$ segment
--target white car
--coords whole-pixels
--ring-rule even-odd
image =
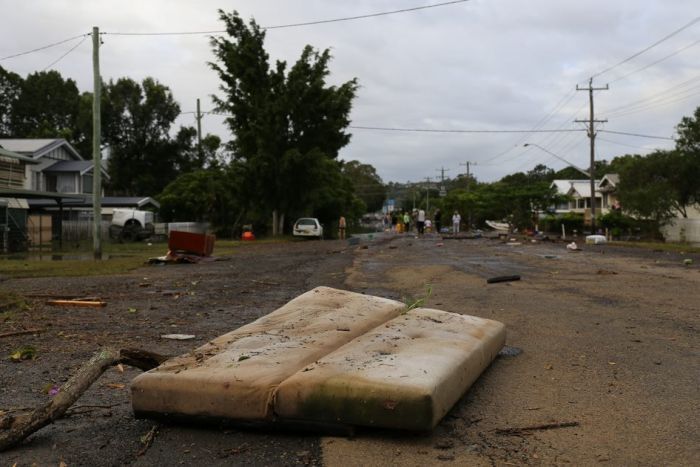
[[[316,237],[322,240],[323,236],[323,228],[317,218],[299,218],[295,223],[293,227],[293,236]]]

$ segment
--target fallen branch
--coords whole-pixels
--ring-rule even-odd
[[[8,337],[12,336],[28,334],[40,333],[45,331],[45,329],[25,329],[27,330],[9,331],[11,332],[0,333],[0,338]]]
[[[277,286],[281,285],[280,284],[276,282],[273,282],[261,280],[251,279],[251,282],[264,285]]]
[[[154,440],[157,433],[158,425],[154,425],[148,433],[141,438],[141,443],[142,441],[143,447],[137,452],[137,457],[143,456],[150,447]]]
[[[0,453],[15,446],[32,434],[42,428],[52,423],[63,415],[88,388],[110,367],[122,363],[138,368],[145,371],[156,367],[168,358],[164,356],[142,350],[126,349],[119,350],[113,349],[103,349],[94,355],[90,360],[80,367],[76,374],[65,383],[51,401],[27,414],[17,415],[6,415],[0,419],[0,426],[3,430],[0,434]]]
[[[532,431],[546,430],[564,428],[571,427],[575,427],[580,425],[580,423],[576,421],[572,421],[570,422],[562,422],[552,423],[530,426],[515,428],[512,427],[494,430],[495,433],[501,435],[515,436],[522,435]]]

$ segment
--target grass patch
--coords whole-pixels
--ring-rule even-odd
[[[692,246],[688,244],[674,243],[648,242],[635,242],[613,241],[609,244],[616,246],[654,250],[659,250],[667,252],[688,253],[700,253],[700,247]]]
[[[49,277],[72,277],[114,275],[126,273],[145,265],[149,258],[165,255],[168,251],[167,242],[150,243],[146,242],[120,243],[105,242],[102,246],[104,260],[94,262],[91,242],[85,242],[66,246],[59,251],[32,252],[21,256],[15,255],[4,258],[0,257],[0,268],[5,276],[16,278]],[[281,237],[258,240],[254,242],[243,242],[236,240],[216,240],[213,256],[228,256],[234,254],[240,248],[257,243],[278,243],[290,241],[287,237]],[[3,297],[0,296],[0,305]]]
[[[0,323],[11,321],[15,319],[18,311],[26,309],[28,305],[25,299],[16,293],[0,291]]]

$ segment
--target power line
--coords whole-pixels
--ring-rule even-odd
[[[81,38],[91,35],[90,33],[86,33],[68,38],[60,41],[43,46],[34,49],[3,57],[0,57],[0,61],[18,57],[40,51],[50,48]]]
[[[616,131],[610,130],[605,130],[601,129],[597,131],[606,133],[622,135],[639,137],[652,139],[669,140],[673,141],[675,139],[671,137],[657,136],[649,135],[634,133]]]
[[[261,26],[261,28],[266,30],[290,28],[307,26],[349,21],[396,14],[405,13],[463,3],[471,0],[454,0],[452,1],[444,2],[421,6],[381,12],[352,16],[305,22],[277,25],[267,26]],[[227,30],[210,30],[208,31],[191,31],[169,32],[138,33],[120,32],[106,32],[102,34],[128,36],[156,36],[179,35],[204,35],[225,33]]]
[[[696,17],[688,23],[672,32],[655,42],[649,46],[639,51],[617,63],[591,76],[591,79],[595,78],[608,72],[630,61],[655,47],[688,28],[699,22],[700,22],[700,17]]]
[[[356,126],[352,125],[347,128],[362,130],[382,131],[405,132],[445,133],[549,133],[572,132],[582,132],[586,130],[582,129],[539,129],[535,130],[531,129],[517,130],[491,130],[453,129],[438,129],[416,128],[381,127],[369,126]]]
[[[630,72],[615,79],[609,82],[614,83],[624,79],[635,73],[640,72],[647,69],[672,57],[677,55],[686,50],[700,43],[700,39],[699,39],[679,49],[672,53],[665,56],[642,67]]]
[[[45,67],[42,71],[46,71],[49,68],[56,64],[76,49],[87,39],[88,35],[83,36],[83,37],[81,41],[71,48],[57,59]]]

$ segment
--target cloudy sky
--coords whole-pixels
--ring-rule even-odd
[[[516,171],[526,171],[541,163],[558,170],[567,164],[552,154],[585,168],[590,163],[586,132],[547,133],[512,133],[499,131],[583,129],[575,120],[588,118],[588,94],[575,88],[586,85],[592,75],[594,87],[609,85],[609,90],[595,92],[596,117],[609,120],[598,129],[672,138],[676,124],[700,105],[700,7],[697,0],[473,0],[429,9],[342,22],[267,30],[267,48],[272,58],[294,63],[304,45],[332,49],[331,82],[340,83],[356,76],[361,86],[352,113],[352,126],[441,130],[498,130],[490,133],[402,132],[352,128],[352,141],[340,154],[345,161],[355,159],[374,165],[385,181],[415,181],[438,176],[442,167],[449,178],[464,172],[467,161],[478,180],[491,181]],[[216,9],[234,10],[266,27],[369,14],[434,4],[442,0],[241,0],[237,1],[133,0],[0,0],[0,58],[90,32],[95,25],[104,33],[144,33],[222,30]],[[150,75],[170,87],[184,112],[195,111],[196,98],[201,98],[203,111],[211,109],[210,95],[218,93],[218,79],[205,63],[213,59],[207,35],[126,36],[106,34],[101,51],[101,72],[105,80],[126,76],[139,80]],[[81,91],[92,89],[91,40],[79,38],[56,47],[0,61],[1,66],[23,75],[46,68],[75,46],[73,51],[50,67],[76,80]],[[672,148],[673,141],[599,132],[596,158],[607,159],[627,153],[645,154],[656,148]],[[220,117],[208,115],[203,118],[203,131],[231,138]],[[177,124],[195,125],[193,113],[183,113]]]

